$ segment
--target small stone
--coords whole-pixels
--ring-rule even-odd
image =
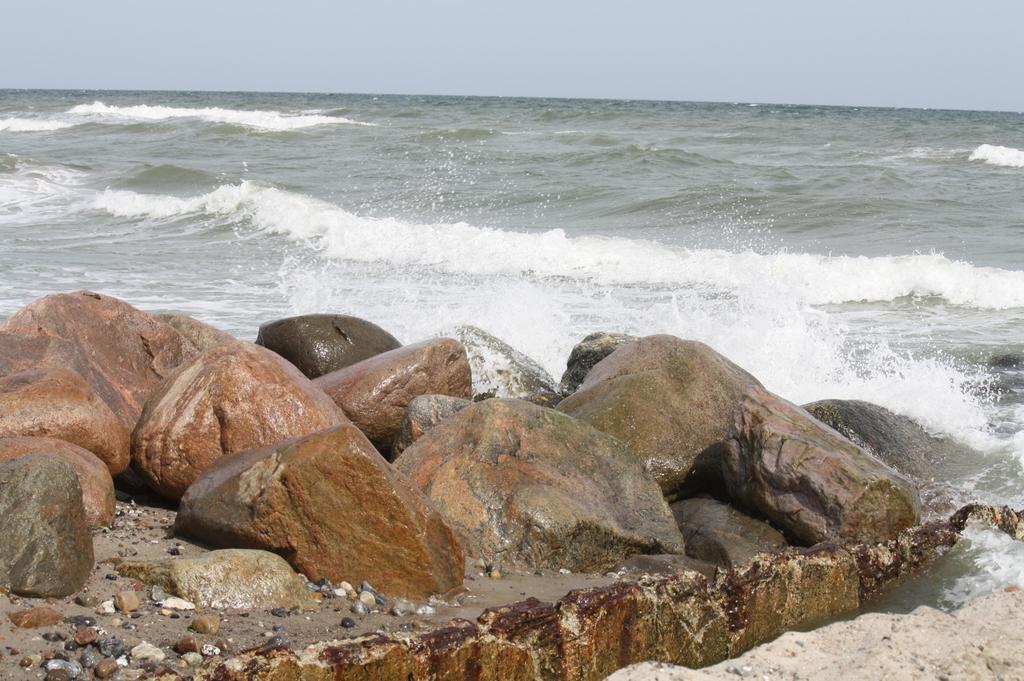
[[[195,610],[195,604],[187,600],[176,597],[169,597],[164,599],[161,605],[165,608],[177,610]]]
[[[413,613],[415,609],[415,605],[411,602],[403,598],[398,598],[395,602],[390,612],[394,616],[406,616]]]
[[[43,634],[42,634],[41,638],[46,641],[53,643],[66,641],[66,637],[62,634],[58,632],[48,632]]]
[[[33,666],[35,662],[31,657],[23,657],[19,662],[19,666],[26,668]]]
[[[1009,593],[1019,592],[1021,587],[1015,584],[1010,584],[1004,588],[1004,592]]]
[[[150,597],[152,601],[162,604],[164,600],[168,598],[167,594],[163,588],[159,586],[152,586],[150,593]]]
[[[356,626],[356,622],[352,618],[346,617],[341,620],[341,626],[345,628],[353,628]]]
[[[502,573],[497,569],[493,569],[487,574],[491,579],[498,580],[502,578]]]
[[[134,591],[120,591],[115,595],[114,603],[117,610],[123,613],[130,613],[138,610],[140,606],[140,600],[138,594]]]
[[[76,677],[72,677],[69,672],[63,669],[55,669],[48,672],[43,681],[71,681]]]
[[[159,608],[158,612],[161,616],[170,618],[172,615],[176,615],[175,611],[165,608]]]
[[[217,656],[221,654],[221,649],[213,644],[204,644],[200,651],[203,657],[213,657]]]
[[[421,616],[430,616],[436,614],[436,610],[433,606],[426,604],[416,607],[415,614]]]
[[[571,570],[564,568],[560,568],[558,573],[565,575],[572,574]]]
[[[120,639],[114,638],[101,639],[96,642],[96,646],[101,654],[105,657],[116,658],[124,655],[126,649],[124,644]]]
[[[178,640],[173,647],[174,651],[180,655],[199,652],[200,646],[197,640],[193,637],[186,637]]]
[[[66,623],[78,626],[90,627],[96,625],[96,618],[86,615],[67,616],[63,621]]]
[[[84,669],[92,669],[97,664],[98,660],[96,655],[91,649],[85,649],[79,656],[78,660]]]
[[[287,608],[277,607],[279,608],[273,608],[270,612],[272,616],[279,617],[286,617],[290,614]]]
[[[44,664],[44,669],[51,673],[55,671],[61,671],[65,673],[69,679],[76,679],[82,676],[84,672],[82,665],[75,661],[56,659],[52,659]]]
[[[350,608],[350,612],[359,615],[365,615],[369,613],[369,609],[367,605],[361,600],[356,600]]]
[[[93,669],[94,676],[98,679],[107,679],[114,675],[119,669],[118,663],[113,659],[108,658],[98,662]]]
[[[341,588],[336,588],[332,590],[335,597],[348,597],[348,592]]]
[[[97,606],[95,610],[96,614],[105,615],[113,614],[116,610],[115,609],[115,605],[113,600],[107,600],[102,602]]]
[[[50,608],[40,607],[30,609],[8,614],[8,617],[15,626],[21,628],[35,628],[51,626],[59,622],[63,619],[62,615],[56,611]]]
[[[203,615],[193,619],[189,628],[197,633],[207,635],[215,635],[219,632],[220,624],[220,618],[216,615]]]
[[[189,667],[197,667],[201,665],[203,661],[203,656],[197,652],[188,652],[181,656],[181,661]]]
[[[378,603],[373,593],[365,590],[359,593],[359,602],[360,602],[369,609],[373,607]]]
[[[137,661],[150,661],[159,662],[164,660],[167,657],[163,650],[147,642],[144,641],[131,649],[130,654],[133,660]]]
[[[96,607],[100,602],[99,598],[93,594],[79,593],[75,599],[75,603],[83,607],[92,608]]]
[[[88,645],[94,642],[97,638],[97,633],[94,628],[85,626],[80,626],[76,628],[74,636],[74,642],[80,646]]]
[[[338,584],[338,589],[342,590],[348,594],[355,594],[355,590],[351,583],[343,581]]]

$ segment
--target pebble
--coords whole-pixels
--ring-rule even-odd
[[[33,666],[38,660],[38,658],[34,660],[33,657],[26,656],[22,658],[19,662],[19,666],[26,668]]]
[[[498,580],[502,578],[502,573],[497,569],[492,569],[487,575],[492,579]]]
[[[93,608],[100,604],[100,600],[96,595],[81,593],[75,597],[75,603],[83,607]]]
[[[395,602],[390,612],[392,616],[406,616],[412,614],[415,610],[415,605],[411,602],[403,598],[398,598]]]
[[[57,659],[47,661],[44,667],[48,672],[52,672],[56,670],[62,670],[72,679],[76,679],[80,677],[84,674],[83,666],[77,662]]]
[[[166,597],[161,604],[165,608],[177,610],[195,610],[196,605],[187,600],[176,597]]]
[[[42,634],[41,638],[44,640],[52,643],[57,642],[62,642],[66,640],[66,638],[63,634],[56,632],[48,632],[43,634]]]
[[[213,644],[205,644],[201,647],[200,651],[203,657],[212,657],[217,656],[221,654],[221,649]]]
[[[114,600],[107,600],[102,602],[97,606],[95,610],[96,614],[105,615],[113,614],[115,610]]]
[[[114,598],[114,603],[117,610],[123,613],[130,613],[138,610],[140,606],[140,600],[138,594],[134,591],[119,591]]]
[[[150,596],[151,600],[157,603],[162,603],[168,596],[164,589],[159,586],[153,586],[150,592]]]
[[[63,619],[61,614],[51,608],[39,607],[35,607],[30,609],[8,614],[8,618],[16,627],[23,628],[35,628],[51,626],[59,622]]]
[[[93,669],[94,676],[98,679],[105,679],[109,678],[119,671],[119,664],[113,659],[107,658],[97,663]]]
[[[203,656],[196,652],[188,652],[181,656],[181,661],[190,667],[197,667],[201,665],[203,661]]]
[[[373,593],[363,590],[359,595],[359,600],[362,604],[368,608],[374,607],[378,603]]]
[[[360,615],[365,615],[369,613],[369,609],[365,603],[361,600],[356,600],[350,608],[350,612]]]
[[[209,635],[215,635],[219,632],[220,624],[220,618],[216,615],[203,615],[193,619],[189,627],[193,631],[200,634]]]
[[[188,653],[196,653],[200,651],[200,646],[196,638],[190,636],[180,639],[174,644],[173,648],[180,656]]]
[[[356,626],[356,622],[352,618],[346,617],[341,620],[341,626],[345,628],[353,628]]]
[[[368,593],[372,595],[377,605],[386,606],[386,601],[382,595],[371,585],[367,581],[363,581],[360,587],[360,598],[364,593]]]
[[[98,662],[96,654],[91,649],[85,649],[80,655],[78,660],[84,669],[92,669]]]
[[[355,594],[355,590],[351,583],[346,581],[342,581],[337,585],[339,589],[343,591],[348,594],[353,595]]]
[[[159,662],[164,660],[167,657],[163,650],[147,642],[143,641],[131,649],[130,654],[133,660],[138,661],[149,661]]]
[[[50,671],[49,671],[45,677],[44,681],[71,681],[76,678],[72,676],[67,670],[61,669],[55,669]]]
[[[281,607],[273,608],[270,612],[272,616],[279,617],[286,617],[290,614],[288,609]]]
[[[570,569],[562,568],[560,570],[559,568],[559,573],[565,575],[572,574]]]
[[[436,614],[436,610],[433,606],[426,604],[417,607],[414,614],[422,616],[428,616]]]
[[[96,623],[95,618],[85,615],[78,615],[65,618],[63,622],[74,625],[85,627],[93,627]]]
[[[124,654],[126,650],[125,645],[120,639],[114,638],[101,639],[96,642],[96,646],[99,651],[104,657],[115,658],[119,657]]]

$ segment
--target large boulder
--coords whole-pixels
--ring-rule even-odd
[[[583,421],[625,443],[643,461],[660,485],[665,496],[673,500],[687,488],[706,489],[720,484],[720,448],[729,435],[742,397],[749,388],[761,386],[755,378],[703,343],[683,340],[669,335],[655,335],[622,345],[591,369],[581,387],[557,406],[558,410]]]
[[[381,453],[389,453],[409,403],[416,397],[429,394],[439,394],[459,398],[472,397],[472,378],[465,350],[458,342],[447,337],[405,346],[383,353],[315,379],[313,383],[326,392]]]
[[[424,497],[387,463],[353,424],[345,424],[274,447],[250,451],[220,459],[197,479],[182,498],[174,531],[213,546],[266,549],[280,555],[313,581],[321,578],[358,583],[366,579],[383,592],[396,596],[422,599],[433,593],[443,594],[463,583],[464,553],[455,536]]]
[[[596,332],[586,336],[580,343],[573,347],[567,362],[567,367],[560,380],[560,390],[564,395],[568,395],[576,391],[583,382],[591,369],[620,346],[639,339],[634,336],[618,333]]]
[[[390,460],[394,461],[399,455],[415,441],[439,422],[472,404],[471,400],[444,395],[422,395],[416,397],[409,402],[392,445]]]
[[[677,501],[670,506],[686,543],[687,556],[727,568],[739,566],[749,562],[758,554],[777,552],[788,547],[783,535],[766,523],[747,515],[727,504],[709,497],[701,496]]]
[[[82,503],[82,493],[75,470],[71,465],[56,456],[32,455],[17,458],[0,464],[0,584],[8,585],[13,594],[32,597],[63,597],[74,593],[82,587],[92,570],[94,559],[92,539]]]
[[[0,352],[0,373],[6,374],[37,366],[62,366],[77,371],[118,417],[127,430],[133,428],[144,404],[161,380],[197,354],[192,345],[174,328],[116,298],[87,291],[50,295],[37,300],[12,315],[0,330]],[[22,336],[20,343],[10,336]]]
[[[452,332],[466,350],[472,371],[474,392],[480,395],[508,398],[521,398],[538,393],[554,393],[558,391],[556,383],[549,373],[535,361],[500,339],[475,326],[461,326]]]
[[[282,358],[266,349],[246,342],[216,348],[198,357],[162,384],[146,405],[132,436],[132,456],[135,467],[153,490],[170,499],[178,499],[202,471],[224,455],[270,445],[328,428],[346,419],[331,399]]]
[[[399,341],[386,331],[375,324],[359,318],[345,315],[325,314],[310,314],[281,319],[263,324],[259,327],[256,343],[277,353],[293,364],[308,377],[312,379],[346,367],[384,352],[400,347]]]
[[[175,329],[200,353],[222,346],[239,342],[235,337],[217,328],[186,315],[178,313],[160,313],[155,316]]]
[[[659,489],[634,455],[615,439],[558,412],[519,400],[489,399],[466,408],[437,425],[403,452],[395,464],[426,494],[448,524],[460,535],[470,555],[493,562],[578,571],[606,571],[634,553],[683,553],[683,541]]]
[[[122,423],[79,374],[69,369],[56,367],[29,369],[0,378],[0,438],[18,436],[52,437],[72,443],[91,452],[107,466],[111,475],[117,475],[127,467],[130,459],[130,434]]]
[[[260,550],[227,549],[212,551],[193,558],[176,558],[157,560],[118,560],[114,567],[119,574],[161,587],[168,593],[186,599],[200,608],[257,610],[278,608],[303,609],[311,607],[314,602],[304,580],[294,572],[285,560],[276,554]]]
[[[892,539],[901,530],[916,524],[920,517],[920,501],[916,490],[910,482],[835,431],[814,419],[804,410],[757,387],[744,396],[732,434],[724,448],[723,469],[726,484],[732,498],[763,515],[795,541],[807,545],[825,541],[851,541],[874,543]]]
[[[65,461],[74,468],[80,486],[86,522],[91,527],[107,526],[111,523],[115,510],[115,494],[113,481],[106,464],[90,452],[71,443],[56,439],[44,437],[0,437],[0,463],[31,455],[52,455]]]

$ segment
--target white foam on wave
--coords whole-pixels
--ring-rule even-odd
[[[945,591],[944,598],[951,606],[960,606],[979,596],[1001,590],[1011,585],[1021,585],[1024,581],[1024,543],[994,529],[968,526],[963,533],[966,557],[973,564],[971,572],[960,577]]]
[[[160,121],[179,118],[192,118],[214,123],[222,123],[240,125],[259,131],[288,131],[324,125],[346,124],[370,126],[375,124],[352,120],[352,119],[314,114],[287,114],[276,111],[227,109],[215,107],[197,108],[172,107],[155,105],[113,106],[98,101],[93,103],[74,106],[67,112],[70,116],[97,118],[102,121],[116,120],[125,121]]]
[[[28,118],[21,118],[14,117],[0,119],[0,132],[42,132],[58,130],[71,127],[76,124],[72,122],[52,119]]]
[[[14,161],[13,172],[0,173],[0,214],[6,222],[35,221],[42,216],[67,218],[67,205],[77,200],[82,191],[82,185],[86,179],[86,173],[66,166],[45,164],[10,156]]]
[[[1006,167],[1024,168],[1024,150],[1002,146],[986,144],[982,144],[975,149],[970,155],[969,160],[974,161],[982,161],[988,164]]]

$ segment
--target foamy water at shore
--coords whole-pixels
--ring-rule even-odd
[[[409,342],[470,322],[497,334],[559,376],[572,345],[590,331],[665,332],[708,342],[793,402],[852,397],[882,404],[978,451],[951,482],[988,501],[1024,506],[1024,369],[989,364],[992,356],[1024,353],[1024,116],[1009,114],[588,101],[188,93],[0,92],[0,317],[48,291],[90,288],[116,294],[148,310],[178,309],[251,339],[259,323],[285,314],[330,310],[367,317]],[[980,584],[997,583],[992,575],[1021,574],[1020,555],[993,544],[1005,571],[964,559],[960,570]]]

